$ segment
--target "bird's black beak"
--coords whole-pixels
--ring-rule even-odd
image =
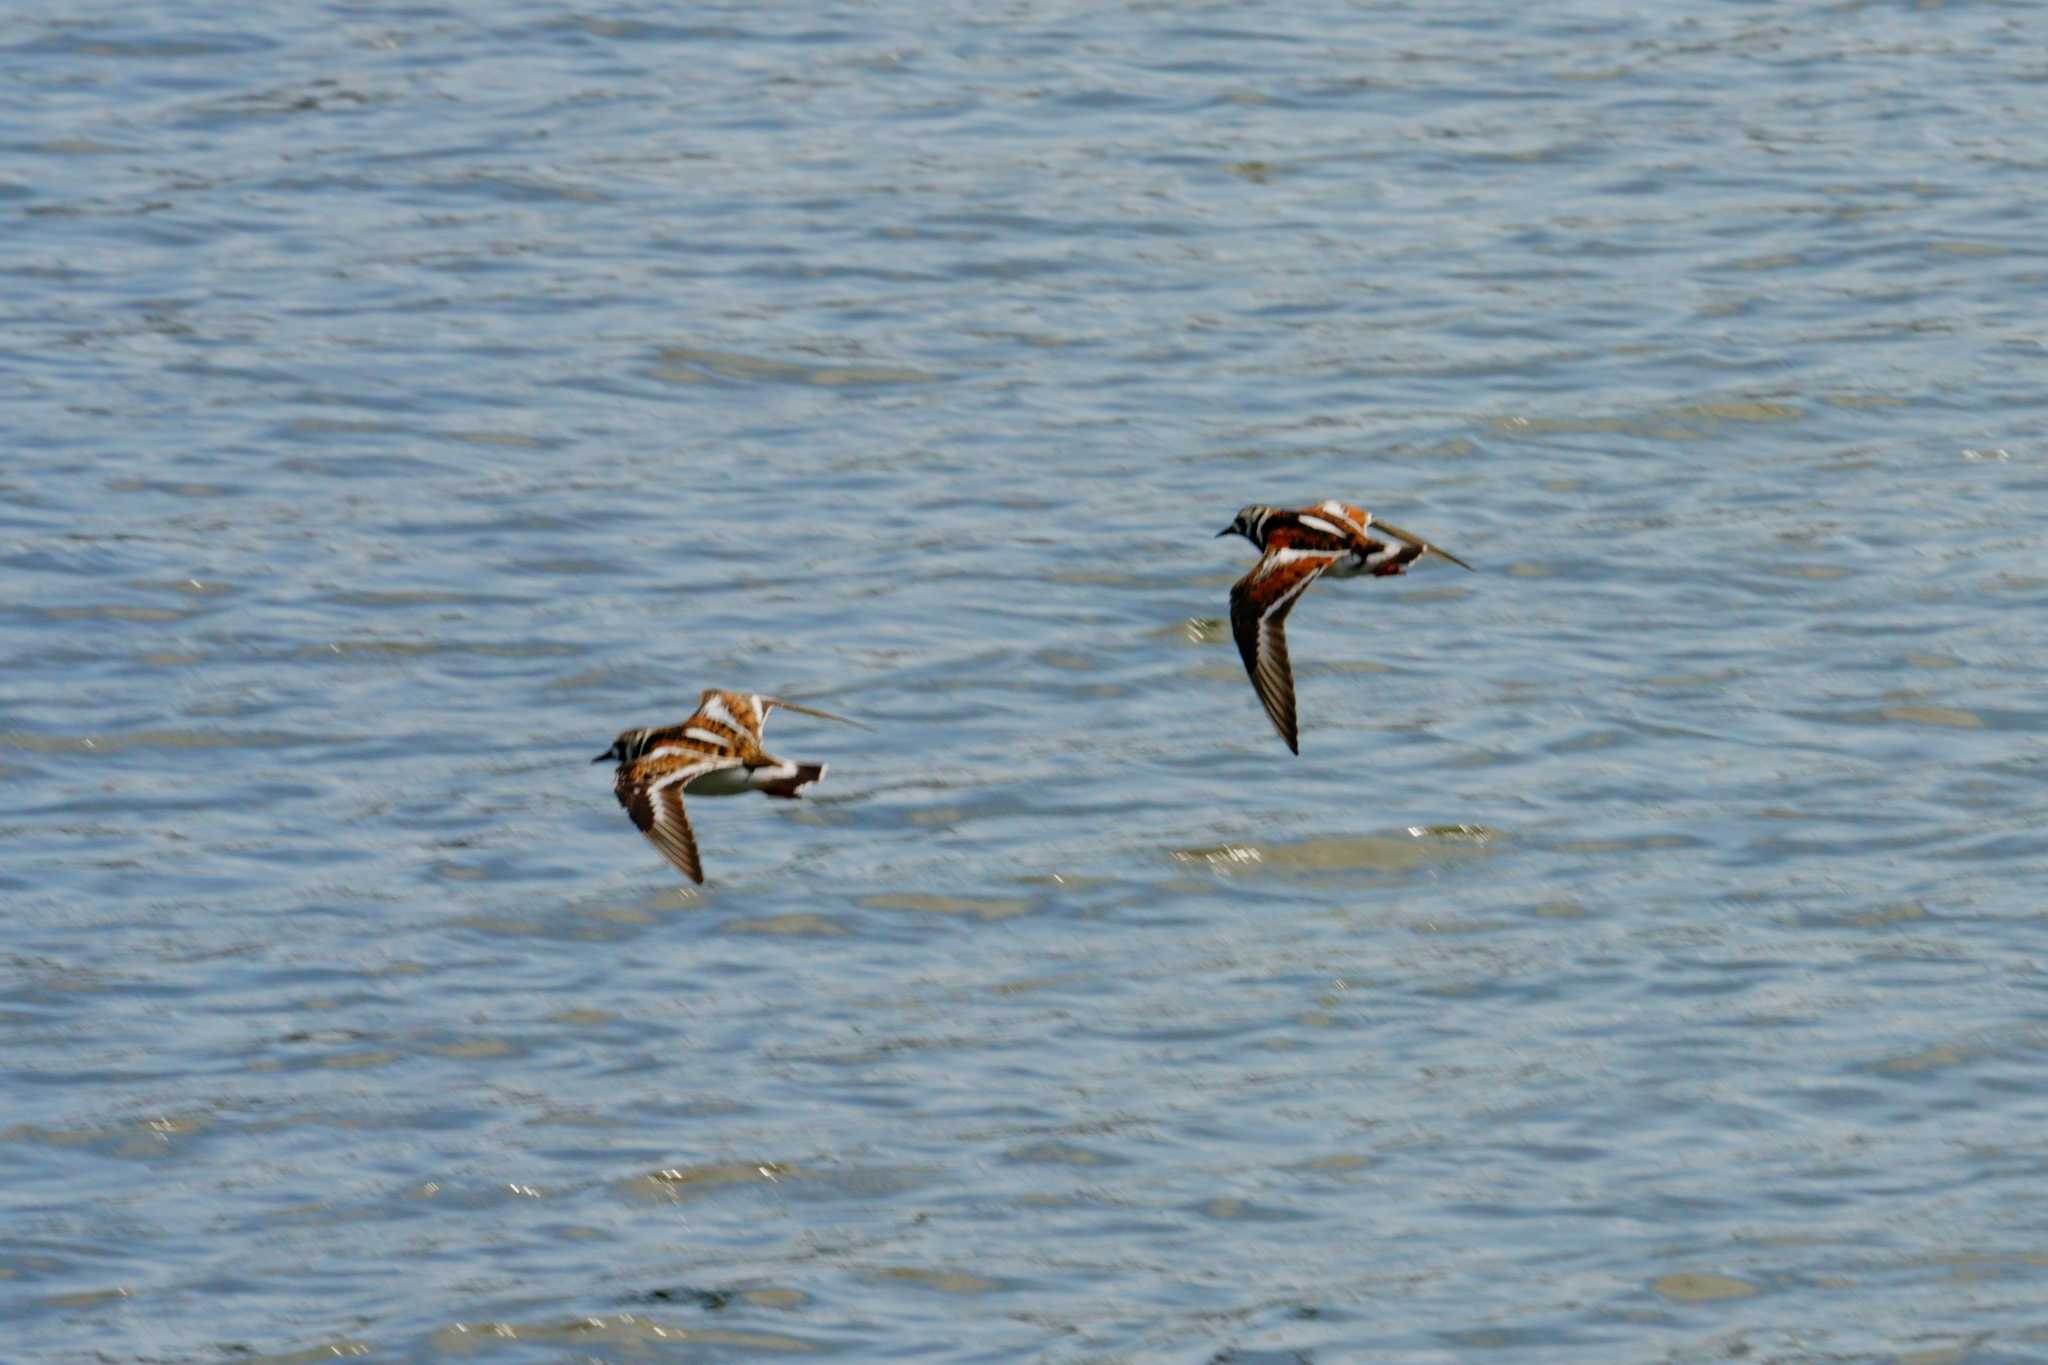
[[[590,762],[594,763],[602,763],[614,759],[616,755],[616,745],[614,747],[597,756]]]
[[[1237,530],[1235,526],[1225,528],[1217,533],[1216,538],[1221,538],[1232,534]]]

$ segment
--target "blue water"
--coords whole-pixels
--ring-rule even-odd
[[[0,17],[0,390],[0,1359],[45,1361],[584,1360],[1280,1361],[2025,1360],[2048,1358],[2048,985],[2048,559],[2048,188],[2048,75],[2032,5],[542,6],[425,3],[256,8],[199,0]],[[693,800],[708,885],[684,885],[626,822],[592,756],[623,727],[679,721],[709,685],[787,694],[873,723],[872,733],[778,714],[769,748],[832,769],[805,801]],[[1317,586],[1290,620],[1303,752],[1291,757],[1262,716],[1221,618],[1250,547],[1212,536],[1243,503],[1358,502],[1475,563]]]

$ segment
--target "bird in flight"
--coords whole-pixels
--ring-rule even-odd
[[[698,796],[732,795],[752,790],[777,798],[797,798],[802,788],[823,778],[826,765],[785,762],[766,753],[761,746],[762,730],[768,711],[779,708],[854,725],[859,722],[787,701],[758,695],[712,689],[702,692],[698,709],[678,726],[625,730],[594,762],[616,760],[615,795],[636,826],[674,867],[697,884],[704,881],[699,855],[682,800],[685,791]]]
[[[1262,558],[1231,588],[1231,627],[1250,679],[1269,717],[1291,751],[1299,753],[1293,681],[1284,632],[1285,619],[1304,591],[1320,577],[1386,576],[1404,573],[1409,564],[1430,554],[1471,570],[1464,560],[1351,505],[1332,500],[1295,511],[1260,505],[1246,505],[1218,536],[1243,535],[1262,551]],[[1368,529],[1383,533],[1400,545],[1373,539]]]

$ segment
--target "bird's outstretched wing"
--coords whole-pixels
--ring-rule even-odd
[[[1375,517],[1370,523],[1372,528],[1416,548],[1420,555],[1432,555],[1440,557],[1470,571],[1473,567],[1461,558],[1402,529]]]
[[[1293,681],[1284,632],[1284,621],[1303,592],[1339,557],[1336,553],[1279,547],[1267,553],[1231,590],[1231,614],[1233,633],[1249,677],[1269,717],[1292,752],[1299,753]]]
[[[780,708],[869,730],[873,727],[856,720],[786,700],[769,697],[756,697],[751,699],[759,703],[763,725],[769,711]]]
[[[701,884],[704,879],[694,836],[683,805],[682,790],[691,781],[705,773],[737,764],[737,759],[707,758],[695,761],[656,760],[654,764],[639,763],[621,772],[614,787],[618,799],[634,823],[666,860],[691,881]]]

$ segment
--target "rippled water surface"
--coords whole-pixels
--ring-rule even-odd
[[[229,4],[195,0],[0,18],[5,443],[0,462],[0,1311],[10,1360],[1411,1360],[2048,1359],[2047,558],[2048,77],[2037,6],[1985,4],[803,5]],[[871,733],[781,714],[770,747],[832,768],[805,802],[692,801],[710,882],[687,887],[626,824],[592,755],[625,726],[679,720],[706,685],[778,692],[871,721]],[[1304,732],[1296,759],[1266,725],[1220,618],[1250,547],[1212,536],[1244,502],[1365,504],[1476,564],[1318,586],[1290,623]]]

